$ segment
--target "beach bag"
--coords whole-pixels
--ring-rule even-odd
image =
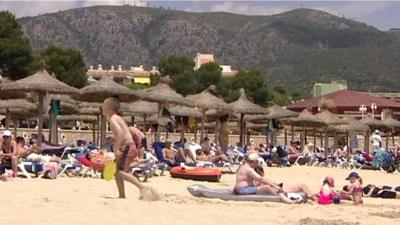
[[[107,181],[109,181],[113,179],[114,179],[114,175],[116,171],[116,165],[115,161],[108,161],[110,162],[106,162],[104,167],[103,174],[103,179]]]

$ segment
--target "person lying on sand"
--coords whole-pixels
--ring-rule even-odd
[[[400,187],[393,188],[389,186],[386,186],[378,187],[374,185],[370,184],[367,185],[363,187],[363,192],[366,197],[382,198],[395,199],[400,199],[400,192]]]
[[[236,183],[234,187],[234,192],[239,195],[250,195],[254,194],[265,195],[278,195],[284,203],[299,203],[302,201],[294,201],[287,197],[283,189],[277,185],[271,180],[261,176],[254,170],[259,164],[260,156],[256,153],[252,153],[248,155],[248,159],[244,165],[240,166],[237,172],[236,177]],[[286,188],[286,192],[294,193],[301,192],[305,193],[307,199],[308,198],[316,199],[315,195],[311,191],[306,185],[302,184],[298,184]],[[258,186],[255,184],[259,184]]]
[[[130,164],[138,155],[138,151],[134,142],[132,136],[129,131],[128,127],[123,120],[117,113],[119,111],[120,105],[119,99],[113,97],[105,99],[102,108],[102,112],[104,116],[106,116],[111,128],[115,138],[114,148],[114,152],[116,160],[116,164],[117,168],[115,175],[115,179],[117,186],[119,194],[119,198],[125,198],[124,180],[128,181],[134,185],[139,189],[140,193],[140,197],[139,199],[152,201],[153,200],[159,200],[160,198],[159,194],[153,189],[144,185],[134,176],[128,172]]]

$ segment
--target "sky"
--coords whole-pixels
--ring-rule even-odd
[[[44,0],[40,1],[30,0],[23,1],[13,0],[0,0],[0,10],[8,10],[14,13],[17,17],[32,16],[60,11],[68,9],[97,5],[121,5],[129,3],[139,5],[146,5],[152,7],[161,7],[187,11],[197,12],[220,11],[240,14],[255,15],[271,15],[280,13],[301,7],[322,10],[338,16],[342,16],[374,26],[381,30],[387,30],[390,28],[400,28],[400,1],[350,1],[346,0],[340,1],[268,1],[264,0],[248,1],[240,1],[236,0],[226,1],[222,0],[216,1],[207,1],[203,0],[191,1],[170,1],[166,0],[162,1],[136,0],[83,0],[79,1],[69,0]]]

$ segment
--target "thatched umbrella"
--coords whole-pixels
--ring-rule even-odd
[[[253,103],[249,100],[248,99],[244,89],[242,87],[240,90],[240,98],[237,100],[228,105],[232,108],[233,112],[241,114],[240,115],[240,120],[239,124],[240,130],[240,142],[241,146],[244,142],[244,136],[243,138],[244,130],[244,123],[243,118],[245,114],[267,114],[267,110],[258,105]]]
[[[8,85],[13,82],[9,79],[7,78],[3,78],[1,79],[0,80],[0,90],[1,92],[0,99],[6,100],[7,99],[22,99],[26,98],[26,93],[22,92],[8,91],[2,89],[2,87],[4,87]]]
[[[386,139],[386,148],[388,148],[389,139],[389,135],[393,136],[392,137],[392,142],[393,146],[395,144],[394,137],[394,133],[399,130],[400,130],[400,121],[396,120],[391,116],[387,116],[383,121],[383,122],[389,129],[390,134],[388,133],[387,132]]]
[[[327,125],[321,120],[312,114],[312,113],[305,109],[304,111],[300,113],[297,117],[290,118],[283,120],[284,123],[289,125],[302,127],[303,129],[303,134],[301,140],[301,147],[302,149],[305,141],[305,127],[312,127],[314,128],[319,127],[323,127]]]
[[[64,83],[49,75],[47,71],[43,69],[38,71],[34,74],[25,78],[15,81],[7,85],[2,87],[2,90],[10,91],[14,91],[21,92],[21,91],[28,92],[34,92],[38,94],[38,105],[39,103],[38,112],[38,144],[40,145],[42,140],[43,112],[43,100],[46,94],[46,93],[63,94],[69,94],[76,93],[78,90],[75,88],[71,87]]]
[[[100,123],[101,107],[102,103],[94,102],[79,102],[79,115],[88,116],[95,116],[97,119],[94,121],[92,121],[93,130],[93,144],[94,142],[97,146],[100,142]],[[97,129],[97,133],[96,132]]]
[[[5,126],[6,129],[9,129],[10,121],[12,115],[15,110],[22,110],[25,115],[30,113],[28,112],[37,110],[37,106],[34,104],[24,99],[11,99],[9,100],[0,100],[0,109],[4,110],[4,113],[6,117]],[[16,137],[16,125],[14,122],[14,134]]]
[[[158,104],[153,102],[139,100],[131,103],[123,104],[121,107],[121,111],[122,111],[126,114],[130,114],[142,116],[144,120],[144,133],[146,136],[146,116],[158,113]]]
[[[121,101],[125,102],[129,102],[134,101],[138,99],[139,95],[136,91],[131,90],[128,88],[117,83],[111,78],[107,76],[103,76],[101,80],[84,87],[79,90],[79,95],[75,96],[77,99],[89,102],[102,102],[109,97],[118,97]],[[101,118],[101,139],[100,146],[103,147],[105,146],[106,134],[106,119],[103,115]]]
[[[223,111],[226,113],[224,114],[231,112],[232,110],[228,104],[221,98],[218,97],[211,93],[212,90],[215,90],[215,85],[211,85],[210,87],[201,92],[197,94],[191,95],[186,96],[186,99],[193,101],[194,105],[199,108],[202,114],[201,123],[201,140],[203,140],[204,134],[204,126],[206,115],[206,111],[209,109],[214,109],[218,110]]]
[[[332,127],[332,126],[343,125],[348,124],[348,121],[341,119],[329,111],[330,110],[325,109],[317,114],[315,116],[321,120],[326,124]],[[328,131],[329,127],[326,127],[325,130],[325,149],[328,149],[329,143]],[[334,149],[338,148],[337,147],[337,142],[338,138],[337,135],[337,130],[335,129],[333,129],[334,137]],[[327,154],[327,151],[324,152]]]
[[[158,115],[161,119],[163,108],[169,104],[175,104],[180,105],[193,106],[192,102],[186,99],[170,87],[169,84],[171,81],[168,76],[164,78],[162,78],[158,84],[154,86],[145,89],[139,90],[138,91],[138,92],[143,100],[151,101],[153,102],[157,102],[158,104]],[[156,138],[156,140],[158,140],[160,135],[160,129],[157,129]]]
[[[202,117],[202,113],[201,112],[198,108],[194,107],[180,106],[174,105],[176,106],[172,106],[168,107],[168,110],[172,116],[173,115],[183,117],[189,117],[200,118]],[[182,121],[181,122],[181,141],[184,137],[184,134],[186,130],[186,123]],[[195,132],[195,136],[196,138],[196,134]]]

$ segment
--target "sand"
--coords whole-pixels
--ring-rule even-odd
[[[147,184],[155,188],[160,192],[162,200],[153,202],[139,200],[139,191],[129,184],[125,184],[127,199],[116,199],[117,194],[115,182],[92,178],[73,178],[61,177],[55,180],[37,179],[30,180],[21,178],[11,182],[0,182],[0,224],[27,224],[31,225],[54,224],[88,225],[95,224],[114,225],[133,224],[137,225],[148,224],[200,225],[211,224],[230,225],[241,224],[270,224],[323,225],[385,224],[389,225],[400,224],[400,200],[389,200],[364,198],[365,205],[359,207],[353,206],[350,201],[337,205],[321,206],[314,203],[308,203],[300,205],[288,205],[281,203],[265,203],[224,201],[212,199],[194,198],[187,192],[186,187],[197,182],[170,178],[167,171],[165,176],[151,178]],[[336,179],[337,188],[346,183],[344,179],[350,171],[340,169],[305,167],[293,167],[291,168],[266,168],[267,176],[276,181],[283,181],[285,185],[293,184],[301,182],[307,183],[313,190],[318,191],[323,178],[327,175],[333,175]],[[359,171],[365,182],[379,184],[400,185],[400,175],[388,174],[378,171]],[[213,183],[203,182],[206,186],[224,188],[231,188],[235,179],[234,175],[223,175],[220,183]]]

